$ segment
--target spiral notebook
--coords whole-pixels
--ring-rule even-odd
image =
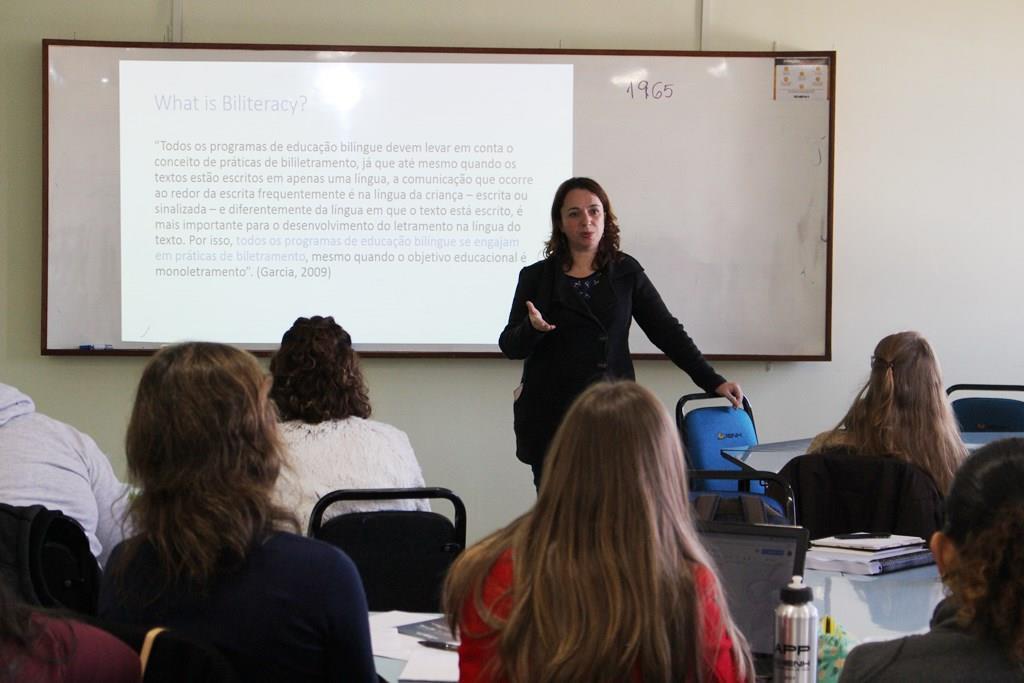
[[[865,575],[876,575],[935,563],[934,559],[923,538],[886,534],[848,534],[814,540],[807,554],[806,567],[813,569]]]

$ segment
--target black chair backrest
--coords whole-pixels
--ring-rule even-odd
[[[932,533],[942,526],[942,496],[931,477],[915,465],[893,458],[857,454],[845,448],[795,457],[778,474],[792,485],[796,500],[797,515],[802,526],[808,528],[812,539],[854,532],[896,533],[929,539]]]
[[[309,535],[337,546],[346,552],[357,566],[366,591],[369,609],[373,611],[400,610],[418,612],[436,612],[440,610],[441,588],[450,565],[464,548],[466,541],[466,511],[462,500],[450,490],[437,487],[422,488],[341,490],[328,493],[317,502],[310,517]],[[334,502],[346,500],[426,499],[447,499],[454,507],[454,520],[435,512],[382,510],[346,513],[322,523],[324,512]]]

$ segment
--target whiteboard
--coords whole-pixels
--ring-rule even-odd
[[[666,302],[706,355],[715,358],[828,359],[830,355],[834,53],[697,53],[609,52],[136,44],[45,41],[46,217],[42,353],[141,353],[182,338],[219,339],[259,351],[273,348],[280,333],[299,315],[332,314],[351,331],[359,351],[371,355],[493,355],[521,267],[537,259],[550,232],[550,199],[559,181],[572,174],[593,177],[607,189],[621,228],[621,249],[639,259]],[[300,85],[340,66],[361,78],[366,102],[380,100],[362,117],[388,129],[386,139],[409,150],[434,134],[439,144],[472,140],[451,171],[493,187],[468,186],[466,212],[512,212],[494,229],[514,229],[516,234],[481,232],[485,219],[453,220],[445,232],[415,233],[425,246],[411,248],[413,234],[395,232],[376,219],[373,244],[386,244],[414,265],[324,263],[322,251],[296,245],[289,254],[306,265],[266,268],[262,277],[238,264],[176,264],[175,277],[123,282],[154,269],[138,258],[235,258],[241,248],[215,248],[197,232],[192,246],[145,249],[161,232],[133,233],[140,212],[185,206],[146,200],[153,187],[146,163],[191,161],[166,145],[196,120],[218,117],[216,139],[254,140],[261,134],[284,140],[322,139],[314,114],[322,92]],[[155,112],[152,123],[177,131],[147,145],[154,129],[129,96],[163,109],[193,106],[180,89],[208,77],[204,98],[189,92],[198,108],[205,100],[217,113]],[[140,327],[172,321],[152,340],[127,323],[141,311],[154,312]],[[638,357],[656,357],[657,351],[635,326],[630,347]],[[515,171],[465,171],[483,158],[519,166]],[[358,159],[413,160],[381,149],[379,153],[351,152]],[[479,141],[503,141],[505,151],[471,154]],[[394,193],[377,209],[421,206]],[[195,185],[195,193],[225,188],[223,170],[217,182]],[[493,189],[518,197],[488,208]],[[323,124],[358,129],[355,114]],[[243,106],[258,111],[227,119],[221,110]],[[302,271],[332,273],[304,283],[297,275]],[[238,158],[234,146],[208,163]],[[224,203],[248,211],[260,200]],[[130,157],[151,146],[158,150],[138,161]],[[239,226],[237,244],[254,239]],[[459,324],[439,323],[447,310]],[[194,139],[214,139],[205,127]],[[278,189],[300,191],[282,179]],[[266,227],[269,236],[293,234]],[[400,181],[390,190],[411,190]]]

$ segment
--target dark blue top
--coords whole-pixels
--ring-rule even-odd
[[[376,681],[369,631],[366,599],[357,569],[347,555],[334,546],[315,540],[279,531],[253,550],[240,568],[215,579],[205,597],[179,584],[167,588],[153,601],[152,592],[159,587],[156,557],[151,546],[143,546],[126,567],[118,567],[123,544],[114,549],[101,587],[99,615],[106,620],[148,626],[164,626],[177,629],[220,648],[244,681]]]
[[[591,290],[595,288],[601,281],[601,276],[600,272],[595,272],[588,276],[584,277],[577,277],[566,274],[565,276],[574,288],[584,300],[589,301],[592,297]]]
[[[602,277],[602,271],[598,271],[586,277],[580,279],[565,273],[564,277],[580,296],[586,307],[606,329],[614,326],[616,313],[616,300],[613,292],[606,279]]]

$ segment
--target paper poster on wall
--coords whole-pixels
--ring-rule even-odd
[[[827,100],[829,89],[829,69],[828,60],[815,58],[779,58],[775,60],[774,79],[774,100]]]

